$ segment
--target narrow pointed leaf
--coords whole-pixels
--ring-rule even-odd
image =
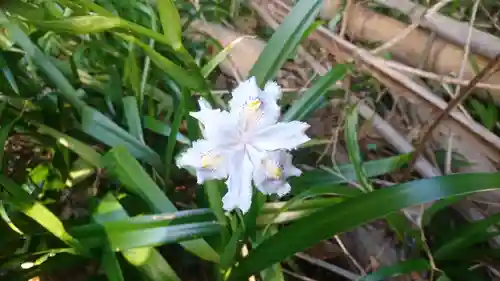
[[[178,50],[182,48],[181,31],[181,21],[180,16],[172,0],[156,0],[160,21],[162,26],[163,32],[167,40],[170,44],[174,50]]]
[[[362,165],[361,153],[359,145],[358,136],[358,113],[355,107],[351,107],[348,111],[346,119],[345,138],[346,138],[348,154],[350,160],[353,165],[357,180],[365,192],[369,192],[374,189],[370,182],[369,182],[367,174]]]
[[[53,137],[58,143],[74,152],[87,162],[93,166],[97,168],[103,168],[102,158],[101,154],[86,144],[71,137],[54,129],[40,123],[34,122],[33,124],[38,127],[37,132],[41,134],[47,135]]]
[[[348,66],[343,64],[337,64],[326,74],[315,82],[312,87],[305,92],[301,94],[300,98],[293,102],[291,106],[284,115],[283,118],[284,121],[301,120],[305,120],[319,105],[324,98],[325,93],[338,81],[342,79],[348,70]]]
[[[356,180],[356,173],[353,164],[348,164],[346,165],[342,165],[338,167],[338,171],[331,168],[317,169],[309,171],[305,171],[300,177],[292,178],[290,181],[293,188],[292,193],[297,194],[314,186],[322,186],[332,185],[332,186]],[[368,177],[374,177],[383,175],[402,167],[407,163],[411,154],[401,154],[403,155],[394,156],[383,159],[370,161],[363,163],[363,169],[365,170]]]
[[[134,37],[120,33],[119,36],[128,41],[133,43],[142,48],[145,53],[149,56],[154,64],[163,71],[174,80],[181,85],[189,89],[196,90],[204,90],[208,89],[206,82],[202,75],[196,70],[187,70],[175,64],[170,60],[163,56],[152,48],[146,44]]]
[[[141,248],[139,249],[134,249],[126,251],[123,251],[123,255],[127,261],[137,267],[139,271],[151,280],[156,281],[163,281],[161,280],[170,281],[180,281],[179,277],[163,257],[153,248]],[[107,194],[100,203],[93,215],[94,220],[100,223],[111,222],[121,219],[128,218],[128,215],[117,200],[111,194]],[[114,250],[110,245],[108,250]]]
[[[429,270],[431,267],[428,261],[423,259],[418,259],[416,260],[409,260],[401,262],[395,265],[380,268],[378,270],[360,278],[359,281],[382,281],[387,280],[391,278],[403,275],[407,275],[413,272],[420,272]]]
[[[171,126],[150,116],[144,116],[143,118],[143,122],[144,128],[151,130],[151,131],[166,137],[170,137],[172,130]],[[179,132],[177,134],[176,140],[181,143],[183,144],[190,145],[191,141],[186,136]]]
[[[250,71],[250,76],[255,76],[258,84],[262,87],[265,83],[273,78],[286,60],[300,42],[304,34],[315,20],[323,3],[323,0],[300,0],[293,9],[273,35],[267,44],[256,63]]]
[[[15,78],[14,75],[3,57],[3,54],[0,53],[0,70],[2,71],[5,78],[14,92],[17,94],[19,94],[19,88],[18,86]]]
[[[103,114],[91,107],[85,106],[82,112],[82,131],[95,138],[101,141],[107,145],[113,147],[123,145],[134,157],[147,162],[151,165],[157,168],[161,168],[161,160],[158,154],[150,148],[142,143]]]
[[[82,109],[85,103],[79,99],[78,94],[71,84],[61,72],[30,39],[19,26],[9,21],[4,12],[0,9],[0,22],[2,22],[4,27],[12,40],[20,46],[26,53],[26,54],[39,68],[59,89],[58,93],[59,93],[74,107],[78,110]]]
[[[98,15],[89,15],[85,16],[79,16],[57,20],[47,21],[32,21],[33,24],[37,25],[46,29],[55,30],[60,32],[64,32],[76,34],[83,34],[96,33],[106,31],[115,28],[123,27],[124,25],[123,21],[117,17],[110,17]]]
[[[52,212],[39,202],[33,199],[24,189],[9,178],[3,175],[0,175],[0,183],[7,191],[11,196],[8,202],[26,215],[38,223],[55,236],[68,245],[72,247],[80,253],[88,256],[88,251],[84,248],[80,242],[69,234],[64,227],[63,223]]]
[[[161,213],[174,212],[178,210],[151,178],[142,167],[132,156],[127,150],[121,147],[116,147],[109,151],[105,156],[107,169],[114,178],[119,180],[130,192],[139,196],[148,204],[152,211]],[[209,246],[207,242],[202,239],[198,239],[190,241],[182,242],[181,245],[189,251],[204,259],[217,262],[219,261],[219,256],[212,247]],[[208,231],[214,226],[207,226]]]
[[[4,157],[5,149],[4,151],[5,145],[5,144],[9,136],[10,132],[18,120],[17,118],[4,125],[0,128],[0,145],[2,145],[2,147],[0,149],[0,169],[4,170],[3,169]]]
[[[133,136],[144,145],[145,145],[142,128],[137,101],[136,97],[129,96],[124,98],[123,97],[124,112],[130,134]]]
[[[109,281],[125,281],[121,268],[114,251],[109,247],[109,248],[103,250],[101,261],[102,267]]]
[[[223,61],[227,58],[230,52],[234,47],[235,45],[240,43],[241,41],[250,36],[241,36],[231,42],[205,65],[203,67],[201,70],[203,77],[208,77],[217,66]]]
[[[134,93],[135,93],[136,97],[140,97],[140,79],[141,81],[140,74],[140,70],[137,61],[135,53],[134,43],[129,43],[129,53],[127,59],[125,60],[124,75],[124,81],[126,85],[130,86]]]
[[[448,242],[438,248],[435,252],[433,256],[437,259],[442,259],[452,257],[455,255],[460,255],[464,250],[473,245],[477,243],[486,240],[490,236],[492,231],[489,231],[489,228],[496,225],[500,220],[500,214],[496,214],[490,216],[485,219],[478,221],[472,222],[465,226],[454,231],[454,235],[450,238]]]
[[[230,280],[242,280],[249,276],[315,244],[320,241],[354,228],[359,225],[381,218],[404,208],[448,197],[495,189],[500,181],[500,173],[458,174],[414,181],[397,185],[390,188],[377,190],[320,210],[282,229],[275,235],[264,241],[245,258],[233,272]]]

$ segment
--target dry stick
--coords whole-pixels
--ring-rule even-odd
[[[375,55],[395,45],[399,42],[405,38],[413,31],[418,28],[423,21],[427,16],[430,16],[438,11],[446,5],[453,0],[442,0],[437,3],[426,11],[418,20],[414,22],[399,34],[397,35],[391,40],[371,51],[372,54]]]
[[[343,38],[346,32],[348,23],[349,12],[351,7],[353,4],[353,0],[347,0],[343,14],[342,25],[341,29],[339,33],[339,36]]]
[[[346,247],[342,241],[338,236],[339,235],[335,235],[334,237],[336,241],[344,253],[351,261],[360,272],[364,275],[366,275],[366,273],[362,266],[357,261],[351,254]]]
[[[408,66],[404,64],[395,61],[391,61],[380,58],[376,58],[379,62],[384,64],[388,67],[397,70],[423,78],[434,80],[444,83],[465,86],[470,83],[470,80],[464,80],[449,76],[445,76]],[[500,85],[495,84],[481,83],[477,83],[475,88],[480,88],[490,90],[500,90]]]
[[[455,98],[456,96],[452,91],[448,84],[444,83],[442,83],[442,87],[451,98]],[[474,120],[473,119],[469,113],[463,105],[458,105],[459,110],[470,120]],[[476,88],[478,88],[477,86],[476,84]]]
[[[471,17],[469,24],[469,28],[467,36],[466,43],[464,47],[464,53],[459,72],[458,78],[462,80],[465,69],[466,64],[469,56],[470,50],[470,46],[472,37],[472,33],[474,28],[474,24],[479,6],[480,0],[476,0],[473,7]],[[455,93],[455,97],[459,94],[461,86],[457,85]]]
[[[477,13],[479,6],[480,0],[476,0],[473,7],[469,24],[469,28],[466,43],[464,47],[464,54],[462,59],[458,77],[460,79],[462,79],[469,56],[472,33]],[[445,174],[450,174],[451,172],[452,149],[453,137],[454,135],[452,131],[449,136],[446,156],[445,169]],[[457,85],[453,98],[459,94],[462,85]],[[465,112],[467,112],[460,103],[458,107]]]
[[[461,46],[465,45],[466,41],[465,41],[468,28],[467,23],[456,20],[439,13],[435,13],[435,14],[426,18],[420,25],[437,33],[442,38]],[[485,56],[492,59],[500,52],[500,38],[486,32],[474,29],[472,39],[471,46],[474,52]],[[377,3],[396,10],[408,16],[412,22],[419,19],[420,15],[425,12],[425,7],[410,0],[373,0]]]
[[[296,253],[295,255],[300,258],[318,266],[328,270],[344,277],[348,279],[353,281],[358,280],[361,276],[358,275],[344,269],[335,265],[331,264],[319,259],[310,256],[302,253]]]
[[[410,157],[408,174],[412,171],[413,165],[415,161],[424,149],[426,141],[430,138],[433,132],[444,118],[448,116],[451,111],[459,104],[471,93],[475,86],[478,82],[496,72],[497,68],[500,64],[500,53],[484,68],[482,69],[480,73],[473,78],[470,82],[448,105],[440,114],[431,124],[425,132],[420,142],[416,147],[414,153]]]
[[[295,278],[305,281],[317,281],[317,280],[300,275],[289,270],[282,268],[284,269],[281,269],[283,272]]]

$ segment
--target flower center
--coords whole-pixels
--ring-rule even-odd
[[[270,179],[274,180],[278,180],[282,179],[283,175],[283,169],[281,165],[273,161],[268,160],[264,160],[264,166],[266,170],[267,175]]]
[[[205,169],[213,169],[219,164],[220,164],[223,159],[220,155],[215,155],[211,153],[207,153],[207,154],[202,155],[201,160],[201,167]]]
[[[248,132],[250,132],[254,130],[262,117],[264,104],[261,99],[257,98],[252,98],[246,102],[242,122],[243,120],[243,131]]]
[[[257,112],[262,107],[263,103],[259,98],[254,98],[256,99],[253,99],[248,102],[247,103],[247,109],[248,109],[252,112]]]

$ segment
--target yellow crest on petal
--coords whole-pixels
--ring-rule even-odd
[[[202,168],[207,169],[211,169],[217,166],[223,159],[222,157],[218,155],[214,155],[210,153],[206,154],[201,157],[201,164]]]
[[[262,101],[259,99],[254,99],[247,103],[247,108],[252,111],[256,111],[260,109],[262,105]]]
[[[268,177],[272,179],[277,180],[281,179],[283,175],[283,168],[278,164],[268,160],[265,160],[265,163],[264,163],[266,171]]]

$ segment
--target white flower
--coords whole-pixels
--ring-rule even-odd
[[[228,191],[223,200],[223,208],[229,211],[239,207],[245,214],[250,208],[252,196],[252,180],[256,170],[261,166],[264,159],[275,159],[271,153],[280,150],[292,150],[311,139],[304,133],[310,125],[299,121],[286,122],[277,122],[280,115],[280,109],[276,101],[281,97],[281,90],[276,83],[267,83],[264,90],[260,89],[253,77],[238,86],[232,93],[232,98],[229,102],[229,112],[211,108],[206,101],[200,99],[200,111],[191,113],[203,126],[204,142],[189,149],[179,158],[178,165],[182,167],[192,167],[196,169],[199,184],[208,179],[218,179],[228,177],[226,182]],[[207,165],[203,166],[202,158],[207,159],[207,155],[217,155],[211,158],[209,169]],[[261,181],[260,187],[269,185]],[[279,193],[283,193],[286,188],[281,188]],[[266,193],[271,193],[266,189]]]
[[[274,151],[268,153],[267,157],[262,160],[260,165],[256,167],[253,178],[255,186],[264,194],[276,194],[281,197],[290,192],[291,187],[286,180],[288,177],[295,176],[300,176],[302,172],[299,169],[292,165],[292,155],[285,151]]]

